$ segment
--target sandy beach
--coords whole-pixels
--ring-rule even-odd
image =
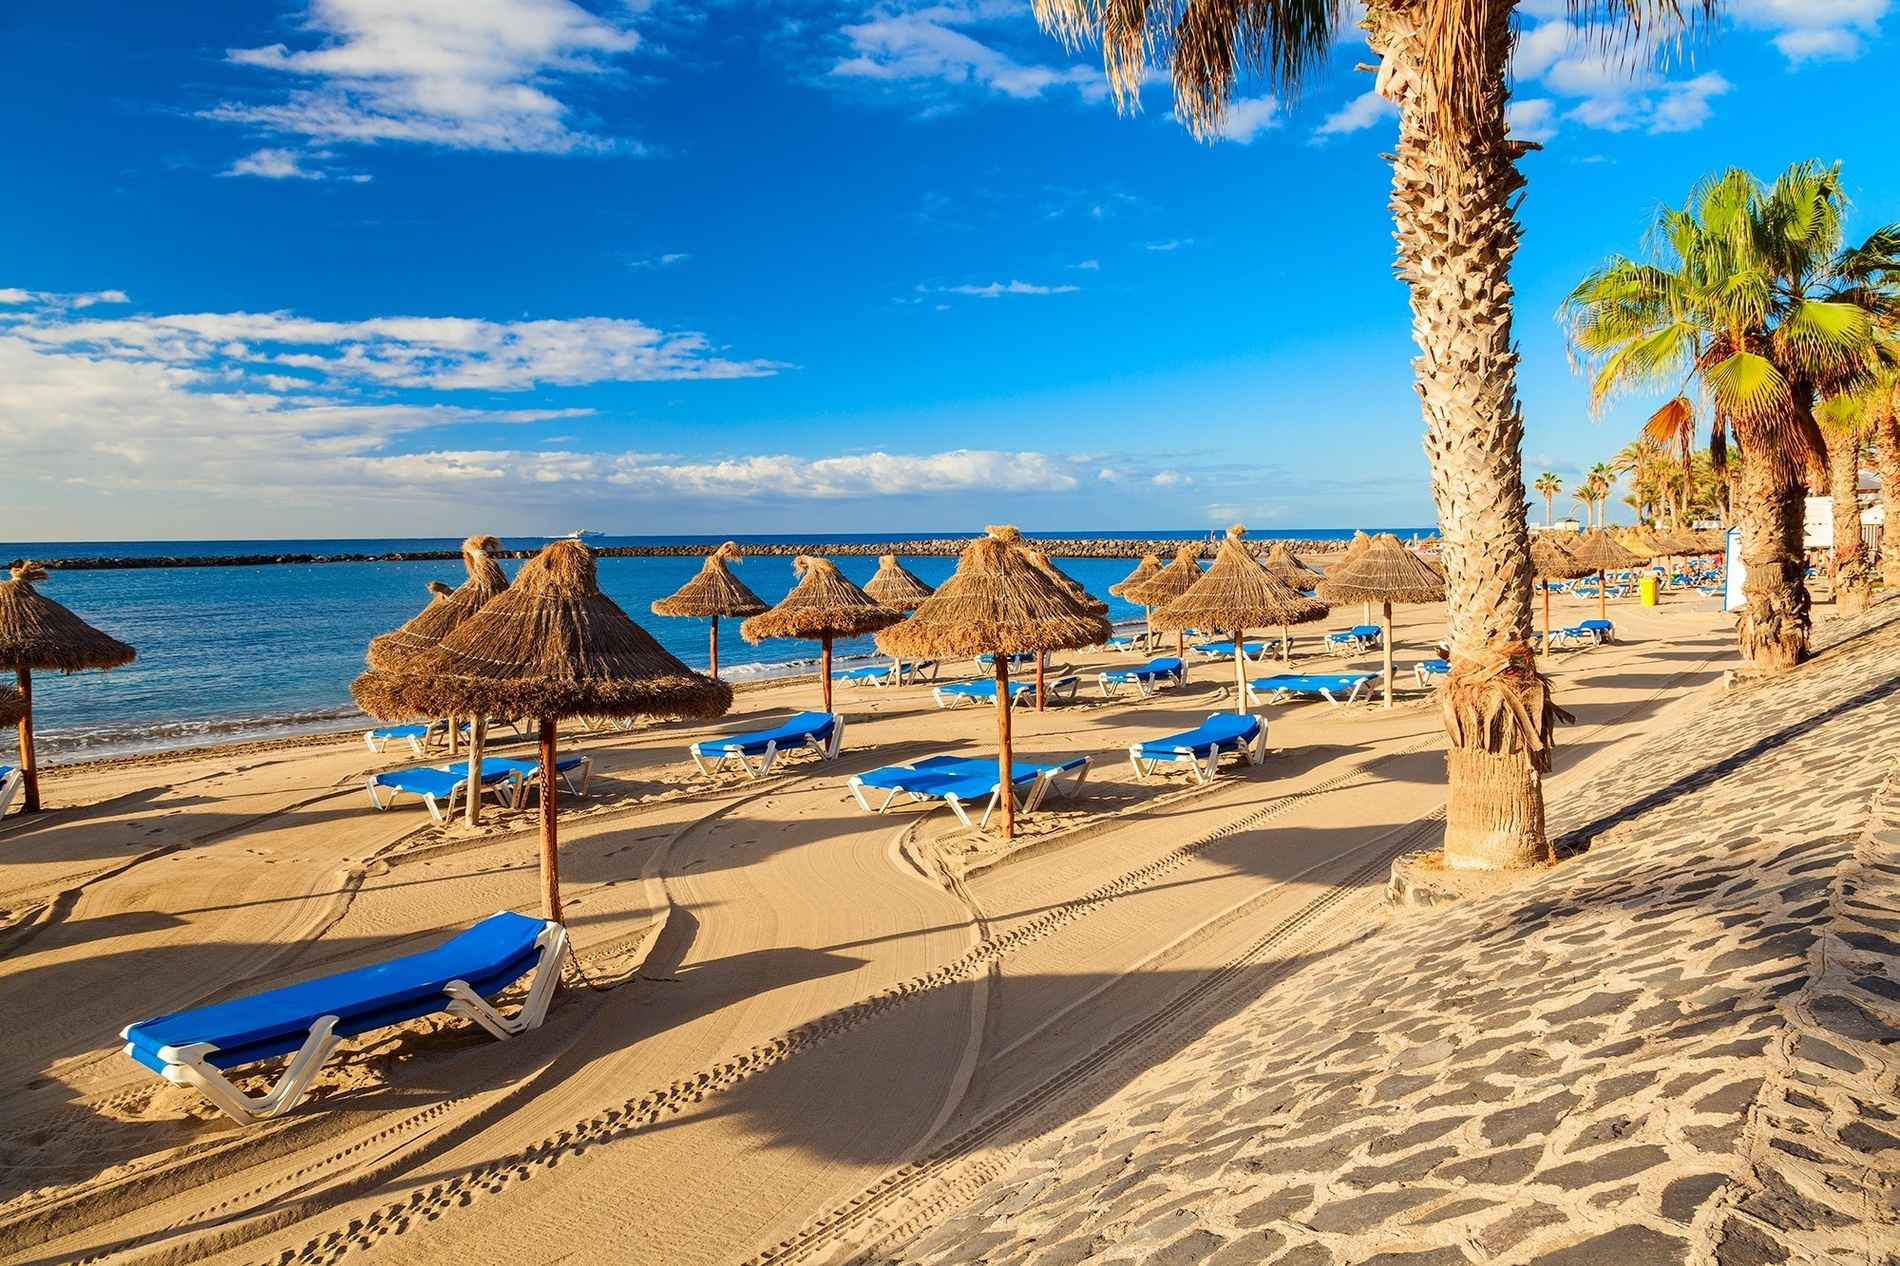
[[[962,827],[942,808],[863,813],[844,786],[852,772],[934,751],[991,752],[992,709],[937,710],[926,686],[844,692],[845,752],[835,764],[800,756],[760,782],[698,776],[683,749],[703,733],[761,724],[816,702],[810,678],[745,692],[726,721],[563,736],[596,759],[592,794],[567,801],[562,851],[575,958],[545,1027],[505,1043],[446,1018],[419,1020],[346,1044],[298,1112],[245,1130],[124,1058],[114,1035],[127,1022],[353,966],[427,943],[498,909],[534,909],[536,876],[531,817],[493,810],[481,832],[433,826],[419,805],[373,811],[361,778],[410,761],[339,741],[269,746],[55,771],[46,782],[51,814],[6,823],[0,1009],[11,1019],[0,1067],[0,1247],[8,1260],[329,1260],[366,1250],[393,1259],[719,1261],[758,1255],[881,1177],[996,1116],[1056,1112],[1133,1033],[1198,1029],[1189,1000],[1243,956],[1262,987],[1375,916],[1392,857],[1427,843],[1442,805],[1442,725],[1409,671],[1443,629],[1400,609],[1398,707],[1269,706],[1268,761],[1198,789],[1181,774],[1138,783],[1124,749],[1232,706],[1231,664],[1195,664],[1187,689],[1102,701],[1091,676],[1122,656],[1070,657],[1089,685],[1076,703],[1016,714],[1021,756],[1091,754],[1084,793],[1031,818],[1013,845]],[[1559,657],[1553,670],[1579,723],[1565,732],[1552,799],[1630,742],[1713,697],[1731,654],[1725,619],[1705,601],[1676,601],[1655,610],[1618,606],[1618,643]],[[1373,663],[1313,657],[1331,670]]]

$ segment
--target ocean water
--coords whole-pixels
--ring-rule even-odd
[[[56,572],[38,588],[97,627],[138,648],[136,663],[107,673],[35,674],[36,729],[42,761],[71,760],[351,728],[364,724],[347,691],[371,637],[400,625],[428,602],[427,581],[462,582],[460,561],[334,563]],[[707,666],[707,620],[654,616],[649,603],[676,590],[700,569],[697,557],[600,558],[601,588],[685,663],[702,670]],[[458,548],[459,540],[382,540],[166,542],[0,543],[0,559],[34,557],[380,553]],[[772,641],[753,646],[741,639],[736,621],[721,621],[720,669],[730,681],[810,669],[819,651],[815,642]],[[1106,592],[1133,568],[1126,559],[1065,559],[1058,565],[1109,604],[1112,621],[1138,623],[1142,611]],[[774,603],[796,583],[790,557],[744,559],[736,572],[762,599]],[[938,584],[954,571],[954,557],[915,557],[902,561],[929,584]],[[836,644],[841,667],[876,655],[870,637]],[[838,557],[843,573],[862,585],[877,570],[875,557]],[[652,544],[667,538],[595,538],[594,545]],[[1350,532],[1284,532],[1307,540],[1349,536]],[[1162,538],[1195,533],[1089,533]],[[513,548],[535,548],[539,539],[506,541]],[[12,750],[11,730],[0,736],[0,754]],[[511,559],[502,564],[511,577],[522,564]]]

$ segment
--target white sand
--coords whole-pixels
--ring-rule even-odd
[[[1442,795],[1442,732],[1428,693],[1410,687],[1409,669],[1443,630],[1400,609],[1401,707],[1333,710],[1320,703],[1271,708],[1268,763],[1192,791],[1181,774],[1137,784],[1124,749],[1231,707],[1231,664],[1195,664],[1191,686],[1147,701],[1098,699],[1016,716],[1020,756],[1094,754],[1084,795],[1030,821],[1013,852],[923,806],[867,815],[844,788],[851,772],[936,751],[992,754],[993,710],[937,711],[926,688],[840,691],[848,749],[835,765],[800,757],[763,782],[698,777],[684,745],[709,729],[748,728],[817,702],[810,680],[745,693],[722,723],[563,737],[596,757],[594,793],[563,814],[563,871],[576,958],[544,1029],[503,1044],[464,1024],[426,1019],[350,1043],[289,1118],[240,1130],[190,1092],[169,1087],[117,1051],[123,1024],[410,950],[500,908],[537,908],[533,817],[495,811],[482,834],[432,827],[418,805],[374,813],[360,778],[411,759],[325,743],[55,772],[45,786],[51,813],[0,827],[0,1256],[25,1262],[120,1254],[127,1259],[311,1260],[367,1249],[393,1259],[715,1261],[743,1259],[1086,1057],[1136,1021],[1164,1022],[1180,993],[1319,900],[1283,953],[1313,953],[1375,903],[1388,853],[1427,842]],[[1706,602],[1674,601],[1657,612],[1616,605],[1622,644],[1563,657],[1554,670],[1579,726],[1560,734],[1566,770],[1678,697],[1707,688],[1733,660],[1726,620]],[[1049,1093],[1038,1110],[1068,1114],[1075,1106]],[[1348,661],[1313,659],[1300,666],[1342,672]],[[1086,673],[1127,659],[1075,659]],[[1595,612],[1558,600],[1563,621]]]

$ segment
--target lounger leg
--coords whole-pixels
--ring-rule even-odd
[[[1148,771],[1144,771],[1139,755],[1140,744],[1131,745],[1129,750],[1130,760],[1139,781],[1145,781]]]
[[[366,788],[374,806],[379,810],[386,810],[388,806],[381,801],[378,795],[377,786],[372,780],[366,783]],[[392,792],[392,804],[395,797]]]
[[[314,1023],[304,1044],[292,1057],[276,1083],[262,1096],[249,1096],[236,1089],[222,1071],[206,1062],[206,1057],[217,1049],[209,1044],[162,1048],[158,1055],[168,1063],[163,1076],[175,1084],[193,1086],[241,1126],[285,1114],[299,1102],[327,1058],[343,1040],[331,1033],[339,1017],[323,1016]]]
[[[765,751],[762,755],[756,777],[762,777],[769,773],[776,759],[777,751],[777,740],[770,740],[767,744]]]
[[[957,796],[953,795],[944,796],[946,802],[966,828],[975,824],[980,830],[984,827],[999,801],[997,793],[992,793],[989,803],[982,816],[980,823],[973,824],[967,812]]]
[[[543,951],[527,994],[513,1017],[505,1016],[460,979],[448,982],[443,991],[452,999],[446,1009],[450,1012],[473,1020],[500,1040],[540,1027],[548,1010],[567,950],[568,935],[564,925],[555,924],[544,929],[537,941]]]
[[[844,730],[844,720],[840,714],[834,721],[829,742],[823,753],[824,759],[830,760],[835,759],[840,755],[842,748],[842,737]]]

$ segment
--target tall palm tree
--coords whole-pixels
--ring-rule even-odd
[[[1882,583],[1889,588],[1900,587],[1900,372],[1886,370],[1864,390],[1875,458],[1880,475],[1883,518],[1880,558]]]
[[[1563,482],[1556,473],[1547,471],[1540,474],[1533,484],[1534,489],[1543,497],[1546,509],[1546,529],[1550,528],[1552,524],[1554,499],[1563,489]]]
[[[1419,357],[1414,361],[1447,573],[1453,665],[1442,696],[1451,745],[1444,864],[1489,870],[1548,862],[1541,778],[1550,765],[1556,710],[1531,650],[1533,578],[1521,457],[1523,418],[1516,392],[1510,268],[1521,234],[1513,209],[1525,183],[1515,164],[1529,146],[1507,135],[1508,72],[1517,35],[1516,0],[1367,0],[1360,24],[1380,61],[1374,89],[1399,109],[1392,192],[1400,278],[1409,286]],[[1216,133],[1241,74],[1258,73],[1285,93],[1325,65],[1342,22],[1357,7],[1340,0],[1033,0],[1039,22],[1068,41],[1099,40],[1117,104],[1132,109],[1153,58],[1169,66],[1178,116],[1202,138]],[[1573,18],[1602,24],[1633,68],[1690,26],[1720,11],[1723,0],[1570,0]]]
[[[1615,257],[1580,283],[1565,302],[1573,352],[1594,370],[1592,392],[1596,404],[1622,391],[1662,386],[1672,394],[1671,406],[1688,408],[1691,389],[1705,397],[1716,418],[1716,434],[1732,429],[1744,457],[1731,494],[1742,529],[1745,604],[1737,629],[1741,648],[1758,672],[1777,672],[1807,657],[1810,600],[1803,581],[1804,472],[1816,465],[1826,448],[1812,415],[1817,395],[1844,389],[1863,373],[1876,326],[1866,283],[1881,273],[1868,260],[1890,254],[1886,229],[1850,253],[1841,250],[1842,193],[1838,169],[1798,163],[1768,187],[1738,168],[1720,172],[1700,182],[1683,207],[1658,210],[1650,233],[1655,252],[1648,262]]]
[[[1656,467],[1664,457],[1661,446],[1646,436],[1640,435],[1619,450],[1608,466],[1610,471],[1616,477],[1628,477],[1630,489],[1629,503],[1636,512],[1638,524],[1654,521],[1652,513],[1659,500],[1657,496]]]

